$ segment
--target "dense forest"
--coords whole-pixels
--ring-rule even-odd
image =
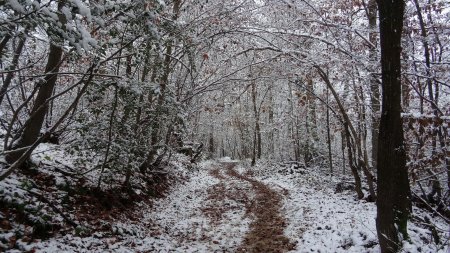
[[[0,0],[0,250],[15,252],[386,252],[448,252],[450,237],[450,4],[443,0],[229,0]]]

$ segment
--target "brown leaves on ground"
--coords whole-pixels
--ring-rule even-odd
[[[122,220],[128,222],[139,222],[142,214],[136,209],[138,203],[143,202],[149,207],[156,198],[164,197],[171,184],[170,178],[162,175],[145,178],[145,184],[141,185],[139,194],[129,187],[117,184],[107,189],[100,189],[87,184],[87,178],[76,176],[66,178],[70,184],[57,186],[55,176],[46,171],[34,169],[21,170],[23,177],[32,182],[32,189],[28,192],[33,194],[26,201],[37,201],[43,206],[42,211],[36,215],[52,214],[57,211],[75,224],[90,228],[79,235],[87,236],[95,232],[113,233],[112,225],[115,221]],[[0,230],[5,231],[15,229],[11,224],[24,224],[26,228],[30,227],[30,234],[24,233],[24,237],[16,238],[23,240],[26,236],[43,239],[59,234],[65,234],[73,230],[66,220],[49,220],[43,225],[31,219],[28,211],[17,204],[8,204],[0,201],[0,211],[3,215],[0,220]]]

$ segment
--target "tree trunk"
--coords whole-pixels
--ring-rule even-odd
[[[157,105],[155,118],[154,123],[152,128],[151,139],[152,145],[156,145],[159,140],[159,133],[162,125],[162,121],[161,116],[165,101],[166,97],[166,90],[169,80],[170,73],[172,72],[171,65],[172,61],[173,41],[174,33],[173,31],[169,33],[170,40],[167,43],[165,55],[163,65],[164,68],[160,83],[159,84],[160,88]],[[178,19],[181,5],[181,0],[174,0],[173,5],[173,15],[172,20],[175,21]]]
[[[254,133],[252,153],[251,165],[252,167],[256,165],[256,140],[257,142],[256,137],[256,131],[255,129]]]
[[[358,116],[358,124],[357,122],[358,130],[358,134],[356,140],[359,144],[357,145],[358,159],[357,163],[358,165],[358,169],[362,169],[367,181],[369,188],[369,196],[367,200],[372,202],[376,200],[376,194],[374,184],[374,177],[371,172],[368,164],[368,160],[366,140],[367,134],[365,106],[364,105],[364,98],[363,91],[361,86],[357,87],[355,80],[354,83],[355,91],[358,90],[358,92],[355,92],[356,111]]]
[[[109,121],[108,136],[108,142],[106,148],[105,154],[101,168],[100,176],[99,176],[97,184],[97,188],[100,189],[103,175],[105,168],[106,168],[113,140],[112,141],[114,130],[114,124],[115,116],[118,104],[118,87],[115,87],[113,105],[111,112]],[[128,178],[127,177],[126,181],[130,179]]]
[[[256,122],[256,131],[257,137],[256,135],[257,139],[257,159],[261,159],[262,148],[261,139],[262,139],[261,134],[259,119],[259,116]]]
[[[297,117],[298,116],[294,115],[294,111],[293,96],[292,97],[293,89],[291,83],[292,82],[288,82],[289,94],[288,92],[289,113],[289,117],[290,119],[288,125],[288,134],[290,135],[294,157],[294,160],[299,161],[300,157],[300,150],[298,130],[299,129]],[[291,158],[291,154],[289,151],[289,155]]]
[[[0,58],[1,58],[3,54],[3,50],[5,49],[8,42],[11,39],[11,35],[10,34],[6,34],[0,42]]]
[[[439,128],[438,131],[439,141],[441,149],[444,154],[448,154],[449,151],[448,148],[450,145],[450,138],[447,138],[443,135],[446,133],[443,133],[442,128]],[[444,163],[447,173],[447,190],[450,191],[450,156],[448,155],[444,155]]]
[[[38,84],[40,87],[29,118],[25,123],[25,127],[17,144],[12,149],[19,149],[32,145],[38,138],[49,106],[47,99],[51,97],[56,83],[63,51],[61,47],[51,43],[47,63],[45,70],[46,75],[42,83]],[[23,154],[24,150],[22,149],[22,151],[12,152],[5,157],[9,163],[13,163]]]
[[[330,174],[333,175],[333,169],[332,154],[331,143],[330,124],[330,115],[328,103],[329,103],[329,91],[327,87],[326,94],[326,113],[327,131],[327,138],[328,150],[329,166],[330,170]]]
[[[310,153],[311,155],[310,148],[310,133],[309,129],[310,129],[309,123],[311,120],[309,117],[309,107],[307,107],[305,117],[305,142],[303,148],[303,155],[305,166],[308,167],[310,166],[309,161],[310,163]],[[299,140],[299,136],[297,132],[297,134],[296,139]]]
[[[349,164],[350,168],[355,180],[355,190],[357,194],[358,199],[362,199],[364,197],[364,193],[362,191],[361,179],[360,178],[354,156],[356,154],[354,154],[351,142],[349,128],[346,123],[344,123],[346,139],[347,143],[347,148]]]
[[[401,245],[400,241],[407,238],[407,223],[410,212],[410,190],[406,165],[406,154],[405,150],[401,114],[401,65],[400,61],[401,45],[401,37],[403,24],[404,6],[405,4],[403,0],[378,0],[380,28],[382,79],[382,111],[380,123],[378,153],[377,161],[378,165],[378,178],[377,182],[378,190],[376,223],[381,252],[397,252]]]
[[[208,149],[210,156],[210,158],[213,158],[215,153],[214,136],[214,130],[213,127],[209,135],[209,142],[208,140],[209,144]]]
[[[342,173],[344,176],[346,172],[346,168],[345,151],[345,136],[344,131],[341,131],[341,146],[342,162]]]
[[[437,114],[437,109],[435,105],[435,102],[433,94],[433,89],[431,77],[431,69],[430,56],[430,52],[429,45],[427,39],[427,33],[425,25],[420,6],[418,0],[414,0],[413,2],[414,2],[416,8],[420,26],[421,30],[422,40],[424,50],[424,54],[426,67],[426,76],[427,76],[426,80],[428,91],[429,98],[431,102],[431,106],[435,115]]]
[[[314,85],[312,77],[308,77],[307,84],[307,88],[312,92],[308,92],[306,93],[308,108],[308,112],[310,115],[310,122],[311,124],[309,129],[311,137],[314,143],[313,144],[317,143],[319,141],[318,136],[317,123],[316,106],[314,94]],[[316,152],[314,151],[316,150],[312,150],[311,154]]]
[[[427,38],[429,37],[427,31],[423,16],[421,10],[418,0],[413,0],[416,8],[420,26],[423,46],[424,52],[426,72],[426,77],[427,75],[426,81],[428,89],[428,95],[431,102],[431,107],[435,116],[438,117],[438,104],[439,88],[436,84],[435,88],[435,92],[433,96],[432,80],[431,75],[432,75],[431,68],[430,49]],[[433,157],[436,152],[437,141],[436,139],[439,135],[441,147],[445,153],[446,148],[444,144],[446,143],[441,140],[442,132],[442,126],[435,125],[434,130],[432,137],[432,147],[433,147],[432,151]],[[449,166],[448,158],[444,158],[444,163],[448,172]],[[448,174],[448,175],[450,179],[450,174]],[[432,164],[433,168],[435,166]]]
[[[258,134],[260,137],[259,126],[259,120],[257,107],[256,100],[257,95],[256,90],[256,83],[252,81],[251,88],[251,92],[253,109],[255,124],[253,139],[252,160],[251,164],[253,167],[256,163],[256,159],[258,158],[259,159],[260,144],[258,142]]]
[[[365,161],[361,157],[357,157],[363,153],[361,151],[360,140],[358,140],[356,132],[348,115],[336,91],[333,87],[327,73],[319,66],[315,65],[314,67],[318,70],[319,75],[326,84],[331,93],[335,99],[342,117],[341,121],[342,125],[343,123],[346,142],[347,143],[349,163],[352,173],[354,177],[356,186],[355,190],[359,199],[363,198],[364,196],[361,190],[361,180],[357,168],[360,164],[361,161]],[[362,167],[365,168],[366,164]]]
[[[13,58],[10,67],[7,69],[12,72],[7,73],[6,77],[2,86],[0,90],[0,107],[11,82],[14,75],[14,70],[17,68],[20,55],[21,55],[25,42],[26,38],[24,37],[19,37],[19,42],[14,52]]]
[[[14,72],[12,72],[16,69],[19,62],[19,58],[22,53],[23,47],[25,44],[25,37],[21,37],[19,38],[19,42],[17,45],[16,50],[14,50],[14,55],[11,64],[7,70],[12,71],[7,73],[1,89],[0,90],[0,106],[2,103],[9,86],[11,83],[13,76],[14,78]]]
[[[261,142],[261,135],[259,117],[259,109],[258,111],[256,100],[257,96],[256,83],[252,83],[252,98],[253,108],[255,120],[255,134],[254,138],[255,148],[255,157],[260,160],[262,151]]]
[[[269,127],[270,125],[269,136],[268,150],[269,156],[270,158],[274,158],[275,145],[274,144],[274,119],[273,100],[273,89],[272,84],[270,84],[269,89],[269,100],[268,117]]]
[[[371,138],[372,162],[372,166],[376,172],[377,166],[377,161],[378,133],[379,124],[380,116],[380,94],[378,78],[376,76],[376,71],[374,68],[373,73],[370,77],[371,103],[372,111]],[[376,23],[377,13],[377,5],[376,0],[369,0],[368,5],[368,12],[367,12],[369,24],[369,40],[372,45],[369,51],[369,57],[371,61],[375,62],[377,58],[377,33],[376,29],[377,21]]]

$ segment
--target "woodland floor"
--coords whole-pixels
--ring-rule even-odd
[[[336,182],[343,182],[343,178],[335,179],[328,177],[318,168],[296,168],[288,166],[261,164],[251,167],[242,162],[226,159],[219,161],[206,161],[193,168],[187,169],[184,163],[178,162],[171,165],[177,172],[180,180],[175,181],[167,193],[151,201],[134,201],[133,204],[98,212],[92,203],[99,202],[94,193],[91,200],[74,198],[74,201],[83,201],[82,209],[69,210],[55,198],[50,200],[60,209],[65,211],[68,217],[91,229],[85,233],[79,230],[74,232],[67,225],[47,238],[37,239],[26,235],[29,228],[14,221],[8,213],[0,210],[0,245],[5,249],[11,243],[16,244],[5,250],[9,252],[273,252],[379,252],[374,220],[376,209],[374,203],[355,199],[352,189],[342,189],[336,193]],[[419,217],[428,217],[438,230],[440,237],[440,242],[436,244],[430,231],[419,224],[412,222],[409,225],[410,240],[403,244],[404,252],[448,252],[448,224],[429,214],[415,208],[415,215]],[[12,193],[19,192],[21,179],[19,175],[3,182],[0,188]],[[61,193],[56,189],[52,191],[55,196]],[[118,195],[112,189],[109,195]],[[18,231],[24,231],[24,235],[18,236]],[[55,181],[63,181],[61,177]]]

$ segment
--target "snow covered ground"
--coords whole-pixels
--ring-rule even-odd
[[[329,177],[324,177],[322,173],[312,169],[306,170],[301,168],[298,174],[290,168],[288,173],[272,173],[276,170],[280,172],[279,168],[268,169],[266,165],[255,168],[260,180],[273,187],[289,192],[289,196],[285,199],[283,211],[289,221],[289,225],[285,231],[286,235],[298,244],[294,252],[380,252],[375,225],[376,209],[375,203],[370,203],[356,199],[352,190],[339,193],[335,193],[335,185],[337,180]],[[404,243],[402,252],[438,252],[447,253],[450,249],[448,244],[450,235],[449,225],[437,217],[432,218],[414,207],[414,215],[421,216],[427,215],[440,230],[441,244],[434,244],[430,231],[419,226],[413,222],[408,223],[410,240]]]
[[[224,159],[220,162],[209,161],[201,163],[196,171],[184,171],[188,176],[187,180],[174,186],[165,198],[155,200],[153,204],[141,202],[136,208],[134,217],[122,217],[111,223],[111,233],[94,233],[88,236],[81,236],[79,232],[71,232],[47,240],[17,241],[18,248],[9,252],[33,251],[38,252],[235,252],[239,250],[256,216],[248,211],[248,204],[255,200],[255,193],[251,183],[232,176],[224,169],[226,164],[236,162],[229,159]],[[375,226],[376,204],[356,200],[352,191],[335,192],[336,179],[325,177],[323,172],[311,169],[296,169],[274,165],[261,164],[251,169],[243,163],[234,168],[239,174],[248,176],[261,182],[280,193],[283,198],[280,214],[285,217],[284,234],[296,246],[291,252],[379,252]],[[430,231],[418,224],[409,223],[410,240],[404,244],[404,252],[448,252],[449,227],[445,222],[415,209],[415,215],[426,216],[437,226],[441,240],[440,246],[434,243]],[[3,191],[15,192],[10,188],[20,180],[14,176],[2,182]],[[0,239],[8,240],[15,234],[7,233],[0,232]]]
[[[175,188],[166,199],[160,202],[157,202],[153,210],[145,216],[147,219],[152,220],[159,229],[173,244],[167,247],[158,249],[161,251],[192,252],[219,252],[232,250],[239,246],[243,237],[247,232],[250,221],[245,212],[244,204],[229,198],[221,191],[207,192],[222,181],[211,175],[211,171],[223,165],[209,162],[201,165],[201,170],[185,184]],[[249,187],[248,183],[233,179],[228,179],[222,189],[227,192],[234,191],[236,187],[248,189]],[[219,220],[214,218],[214,211],[219,211],[221,216]],[[209,194],[220,194],[217,199]]]
[[[240,245],[242,240],[248,229],[250,218],[245,212],[244,203],[225,196],[220,196],[216,199],[210,197],[209,191],[221,181],[217,178],[211,175],[211,170],[223,165],[209,161],[199,165],[199,170],[192,175],[186,183],[175,186],[167,197],[156,201],[152,207],[141,202],[138,212],[141,218],[136,221],[118,221],[112,225],[114,236],[96,233],[91,236],[85,237],[69,234],[48,240],[39,240],[29,243],[18,241],[19,250],[10,250],[10,252],[34,251],[39,252],[214,252],[231,251]],[[232,193],[237,188],[248,191],[250,187],[249,183],[231,178],[225,182],[223,191]],[[219,221],[215,220],[208,216],[207,208],[219,208],[224,205],[226,209],[219,209],[222,213]],[[8,236],[2,233],[3,237]]]

